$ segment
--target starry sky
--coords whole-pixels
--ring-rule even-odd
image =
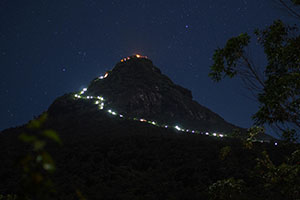
[[[109,70],[122,58],[136,53],[148,56],[161,71],[168,76],[176,83],[191,90],[195,100],[222,116],[225,120],[242,127],[248,127],[252,125],[251,115],[258,109],[258,105],[253,99],[249,98],[249,92],[242,87],[240,80],[226,80],[219,83],[212,82],[208,75],[214,50],[218,47],[222,47],[229,38],[244,32],[252,33],[255,28],[262,28],[270,24],[276,19],[280,18],[286,21],[294,20],[273,0],[175,0],[60,0],[0,0],[0,68],[1,72],[0,87],[0,130],[23,124],[45,111],[56,98],[66,93],[80,90],[88,85],[91,80]],[[249,49],[249,54],[258,65],[263,65],[266,61],[261,49],[254,40]]]

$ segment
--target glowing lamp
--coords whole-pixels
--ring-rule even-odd
[[[156,125],[156,122],[152,121],[151,124]]]
[[[224,135],[223,134],[219,134],[220,137],[224,137]]]
[[[204,134],[209,135],[209,133],[207,132]]]
[[[175,126],[175,130],[176,129],[179,131],[181,131],[181,128],[179,126]]]
[[[123,115],[120,114],[120,116],[119,114],[120,118],[123,118]]]
[[[95,103],[96,105],[99,104],[99,101],[96,101]]]
[[[167,124],[166,126],[165,124],[165,128],[168,128]]]
[[[136,54],[136,57],[138,58],[142,57],[138,54]]]
[[[213,133],[213,136],[217,136],[217,134],[215,133]]]
[[[108,76],[108,72],[106,72],[103,78],[106,78]]]
[[[83,90],[84,92],[87,91],[87,88],[83,88],[82,92]]]
[[[275,142],[275,146],[279,145],[277,144],[279,143]]]
[[[100,75],[99,79],[103,79],[105,77],[101,76]]]
[[[140,119],[141,122],[146,122],[148,121],[144,119]]]

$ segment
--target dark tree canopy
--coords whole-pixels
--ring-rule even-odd
[[[300,130],[300,36],[298,27],[296,25],[292,26],[287,25],[280,20],[276,20],[273,24],[262,30],[255,30],[255,34],[259,43],[263,47],[267,60],[267,66],[256,67],[247,55],[246,50],[250,42],[250,36],[246,33],[239,35],[228,40],[224,48],[218,48],[215,52],[213,58],[214,63],[211,67],[210,77],[215,81],[218,81],[227,76],[231,78],[236,76],[240,77],[250,91],[254,93],[259,103],[259,110],[253,116],[256,125],[262,125],[267,124],[280,130],[281,136],[292,141]],[[300,4],[298,0],[291,1],[296,5]],[[284,5],[288,6],[285,2],[281,1]],[[291,10],[295,12],[291,7],[287,7]]]

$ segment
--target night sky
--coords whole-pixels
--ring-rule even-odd
[[[77,91],[87,86],[92,79],[111,69],[122,58],[136,53],[148,56],[161,71],[168,76],[176,83],[191,90],[196,101],[222,116],[226,120],[236,125],[247,127],[252,126],[251,116],[257,109],[257,103],[247,97],[249,92],[243,88],[238,80],[228,80],[217,83],[212,82],[208,76],[214,50],[218,47],[222,47],[229,38],[244,32],[252,33],[255,28],[262,28],[272,23],[274,19],[282,18],[286,21],[293,20],[272,0],[208,0],[204,1],[196,0],[89,0],[27,0],[0,0],[0,67],[1,71],[0,88],[0,130],[23,124],[45,111],[56,98],[66,93]],[[259,65],[263,65],[265,61],[262,51],[254,41],[249,51],[252,59]]]

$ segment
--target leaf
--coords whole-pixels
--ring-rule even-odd
[[[50,154],[46,152],[44,152],[41,154],[43,161],[43,168],[47,171],[54,171],[55,169],[55,164]]]
[[[61,146],[62,144],[62,142],[60,138],[56,132],[52,130],[44,130],[42,134],[46,137],[47,137],[52,140],[60,144]]]
[[[45,147],[46,143],[45,141],[37,140],[34,142],[34,150],[37,151],[41,150]]]
[[[22,141],[26,143],[32,143],[36,141],[37,139],[35,136],[29,135],[25,133],[23,133],[19,135],[19,139]]]
[[[37,119],[30,121],[28,125],[26,126],[30,129],[37,129],[41,128],[41,127],[45,122],[47,119],[47,114],[45,113],[43,114]]]

